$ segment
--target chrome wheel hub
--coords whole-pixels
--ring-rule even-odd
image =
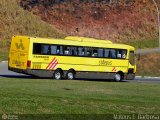
[[[60,79],[61,75],[58,71],[55,75],[55,79]]]
[[[68,73],[68,77],[69,79],[73,79],[73,73]]]
[[[121,76],[118,74],[115,75],[115,80],[118,81],[122,80],[121,79]]]

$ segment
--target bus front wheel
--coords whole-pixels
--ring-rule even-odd
[[[63,79],[62,78],[63,75],[61,70],[57,69],[54,73],[53,78],[57,80]]]
[[[66,78],[70,80],[71,80],[75,79],[75,75],[74,71],[70,70],[72,71],[69,70],[66,75]]]
[[[122,81],[122,77],[120,73],[116,73],[114,79],[117,83],[118,82]]]

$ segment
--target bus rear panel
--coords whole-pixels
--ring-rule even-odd
[[[29,51],[30,39],[29,37],[19,36],[13,36],[12,39],[11,44],[8,61],[8,66],[9,70],[10,70],[22,73],[24,71],[26,71],[29,64],[28,57],[29,59]]]

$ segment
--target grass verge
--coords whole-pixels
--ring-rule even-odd
[[[4,61],[8,60],[8,50],[4,49],[0,49],[0,61]]]
[[[65,80],[57,81],[43,79],[27,79],[23,78],[19,79],[11,78],[4,78],[0,77],[0,113],[3,114],[160,114],[160,98],[159,94],[160,88],[160,84],[135,83],[122,82],[118,83],[114,82],[109,82],[87,81],[69,81]]]
[[[133,46],[137,49],[151,48],[157,48],[158,46],[158,39],[156,40],[143,40],[139,41],[141,40],[135,40],[134,42],[134,40],[131,42],[125,43],[132,46]]]

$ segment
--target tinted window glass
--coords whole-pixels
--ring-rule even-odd
[[[109,49],[105,49],[104,52],[104,57],[107,58],[109,57]]]
[[[116,50],[114,49],[110,49],[110,58],[116,58]]]
[[[93,49],[89,47],[88,47],[86,48],[85,49],[85,56],[91,57],[90,56],[92,55],[92,51]]]
[[[117,50],[117,58],[122,59],[126,59],[127,50]]]
[[[35,43],[33,45],[33,54],[41,54],[41,44]]]
[[[98,52],[98,57],[103,57],[103,49],[100,49],[99,47]]]
[[[76,56],[78,55],[78,52],[77,47],[71,47],[71,51],[70,49],[71,53],[71,55]]]
[[[63,53],[63,49],[64,47],[63,46],[59,46],[60,54],[61,55],[65,54]]]
[[[41,53],[44,54],[50,54],[51,53],[51,49],[50,45],[42,45],[41,49]]]
[[[52,45],[46,44],[34,43],[33,46],[33,54],[39,54],[46,55],[44,54],[51,55],[49,54],[54,55],[62,55],[77,56],[81,56],[94,57],[98,57],[103,58],[101,57],[108,58],[113,58],[122,59],[126,59],[127,54],[127,50],[119,49],[105,49],[101,48],[85,47],[72,46],[58,45]]]
[[[83,47],[79,47],[78,50],[78,55],[80,56],[84,56],[85,55],[85,51]]]
[[[59,49],[58,51],[57,46],[53,46],[52,44],[51,49],[51,54],[55,54],[59,53]]]
[[[64,55],[71,55],[70,47],[66,46],[64,48]]]
[[[130,55],[129,60],[131,65],[135,65],[135,56],[133,51],[130,51],[130,53],[129,57]]]
[[[98,49],[97,48],[93,48],[92,51],[92,55],[93,57],[97,57],[98,55]]]
[[[122,50],[121,55],[122,53],[122,58],[125,59],[126,59],[127,54],[127,50]]]

